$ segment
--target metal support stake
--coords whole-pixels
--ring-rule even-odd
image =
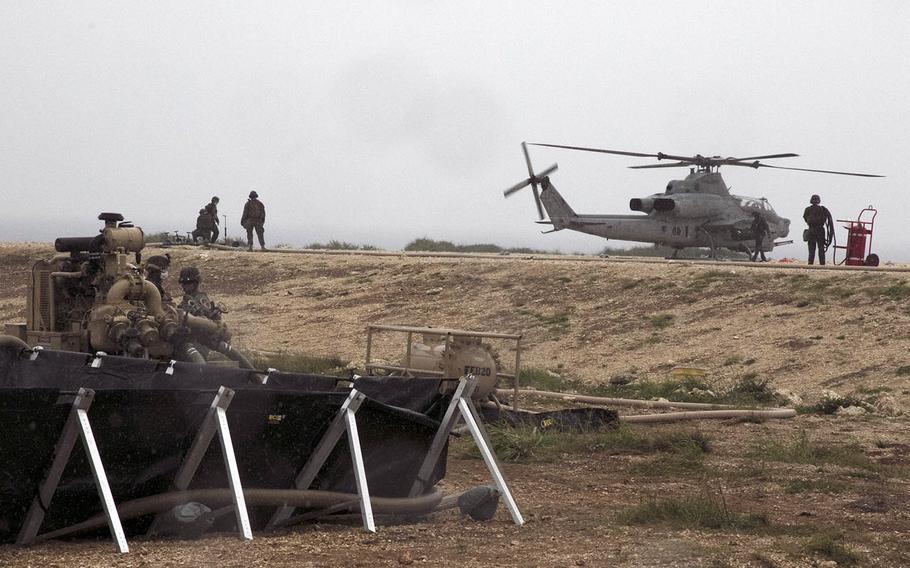
[[[343,434],[347,431],[359,500],[365,529],[375,533],[375,527],[363,462],[355,416],[366,396],[353,388],[310,457],[295,479],[295,488],[303,490],[308,489],[313,482]],[[271,529],[289,519],[295,510],[293,506],[283,505],[274,513],[265,529]]]
[[[18,545],[27,545],[33,542],[43,522],[46,511],[58,486],[75,445],[77,437],[81,437],[99,494],[110,531],[115,541],[119,553],[128,553],[129,549],[91,427],[87,413],[94,396],[93,390],[80,388],[73,401],[71,410],[55,449],[55,455],[47,476],[39,487],[39,491],[32,503],[17,539]]]
[[[508,487],[507,483],[499,465],[480,418],[470,399],[461,398],[458,402],[461,413],[478,447],[490,473],[511,515],[513,522],[518,525],[522,525],[524,521],[520,512]]]
[[[443,418],[426,457],[411,488],[410,497],[418,496],[425,490],[430,476],[438,461],[445,443],[460,414],[467,426],[508,509],[515,524],[522,525],[524,520],[510,491],[481,420],[471,400],[471,396],[477,384],[477,379],[470,375],[461,379]]]
[[[252,540],[252,532],[241,484],[226,415],[226,411],[236,393],[231,389],[221,386],[210,406],[200,428],[175,477],[173,485],[179,491],[187,490],[216,433],[218,434],[232,496],[238,528],[244,540]],[[160,513],[154,520],[146,534],[152,534],[156,532],[166,513]]]

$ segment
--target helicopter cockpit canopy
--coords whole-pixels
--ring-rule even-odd
[[[740,205],[745,209],[752,211],[757,211],[761,213],[776,213],[770,204],[767,199],[763,198],[758,199],[750,197],[739,197]]]

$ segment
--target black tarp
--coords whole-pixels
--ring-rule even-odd
[[[60,392],[91,388],[96,394],[88,414],[116,503],[169,491],[172,481],[220,386],[235,390],[227,415],[243,487],[289,489],[350,391],[336,386],[336,377],[272,372],[266,385],[251,382],[252,372],[235,368],[176,363],[172,374],[167,374],[168,363],[109,356],[96,368],[91,367],[92,355],[43,349],[34,360],[11,349],[0,350],[0,541],[14,540],[29,505],[50,464],[53,450],[70,407],[58,400]],[[355,386],[368,396],[356,414],[369,487],[374,496],[405,497],[436,431],[449,398],[439,392],[442,380],[396,381],[360,377]],[[42,533],[77,522],[102,511],[82,445],[78,443],[42,527]],[[356,490],[346,439],[342,438],[311,487],[352,493]],[[190,488],[228,487],[220,446],[214,439]],[[253,527],[262,526],[273,510],[249,508]],[[151,520],[149,516],[125,523],[128,535],[144,531]],[[445,474],[444,454],[433,477],[433,484]]]

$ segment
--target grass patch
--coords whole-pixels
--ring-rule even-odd
[[[504,248],[494,244],[455,244],[449,241],[432,239],[425,237],[415,239],[406,245],[404,251],[443,252],[489,253],[541,254],[556,255],[563,254],[558,251],[548,251],[533,249],[525,247]]]
[[[340,376],[345,376],[349,373],[346,368],[347,362],[336,356],[327,357],[307,355],[300,353],[288,351],[282,351],[272,354],[260,354],[250,357],[250,361],[256,368],[261,369],[273,368],[282,371],[309,374],[318,374]]]
[[[906,365],[902,366],[899,366],[896,370],[896,375],[901,376],[903,376],[910,375],[910,365]]]
[[[871,299],[878,299],[905,300],[910,298],[910,285],[902,281],[900,281],[886,286],[864,288],[864,291]]]
[[[857,469],[870,470],[874,469],[875,465],[857,444],[832,445],[813,442],[805,431],[801,430],[789,439],[766,438],[756,443],[748,453],[751,458],[771,461],[817,465],[832,465]]]
[[[626,398],[642,400],[654,400],[662,398],[678,402],[694,402],[718,404],[730,404],[746,406],[787,405],[787,400],[775,394],[770,379],[760,379],[756,373],[746,373],[731,387],[721,389],[699,377],[682,377],[663,380],[637,379],[628,384],[591,384],[572,377],[538,368],[523,368],[519,376],[519,384],[524,387],[553,392],[567,392],[585,395],[613,398]]]
[[[710,439],[698,430],[634,430],[622,425],[615,429],[585,432],[562,432],[554,430],[541,430],[527,426],[513,427],[504,425],[492,424],[488,428],[491,444],[500,460],[508,462],[551,462],[567,454],[588,455],[599,452],[616,452],[631,451],[645,453],[657,453],[676,454],[689,456],[710,451]],[[464,442],[463,454],[477,459],[481,457],[475,445]]]
[[[547,327],[550,332],[559,333],[566,331],[570,324],[571,309],[559,311],[551,314],[547,314],[524,308],[517,310],[520,315],[531,317],[539,324]]]
[[[813,493],[838,494],[846,491],[848,487],[846,483],[836,481],[821,479],[805,480],[807,479],[795,479],[788,482],[784,488],[785,492],[790,494]]]
[[[360,245],[332,239],[327,243],[322,243],[316,242],[309,244],[304,247],[306,249],[331,250],[378,250],[378,248],[372,245]]]
[[[857,564],[861,558],[860,555],[850,549],[841,543],[842,535],[829,533],[822,533],[810,537],[804,545],[804,549],[807,553],[820,555],[830,560],[837,562],[838,566],[853,566]]]
[[[835,396],[825,396],[815,404],[801,407],[797,410],[801,413],[834,414],[842,407],[859,406],[864,407],[865,402],[851,395],[837,395]]]
[[[674,316],[670,314],[658,314],[648,318],[651,326],[657,329],[664,329],[670,326],[673,322]]]
[[[667,524],[675,527],[686,528],[740,530],[747,530],[768,526],[767,517],[761,515],[737,513],[729,509],[722,491],[713,491],[705,488],[700,494],[677,497],[659,498],[652,496],[642,500],[639,504],[621,511],[618,515],[619,520],[624,523],[636,525]]]

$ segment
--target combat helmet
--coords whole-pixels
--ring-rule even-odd
[[[249,193],[249,199],[258,198],[258,193],[254,190]]]
[[[810,204],[811,204],[815,205],[820,204],[820,196],[816,194],[813,194],[810,199]]]
[[[194,266],[189,266],[181,269],[179,276],[179,281],[181,284],[188,283],[197,283],[201,282],[201,276],[200,272],[198,268]]]
[[[166,270],[170,266],[171,259],[169,253],[164,255],[155,255],[148,258],[146,262],[146,267],[149,268],[156,269],[160,271]]]

